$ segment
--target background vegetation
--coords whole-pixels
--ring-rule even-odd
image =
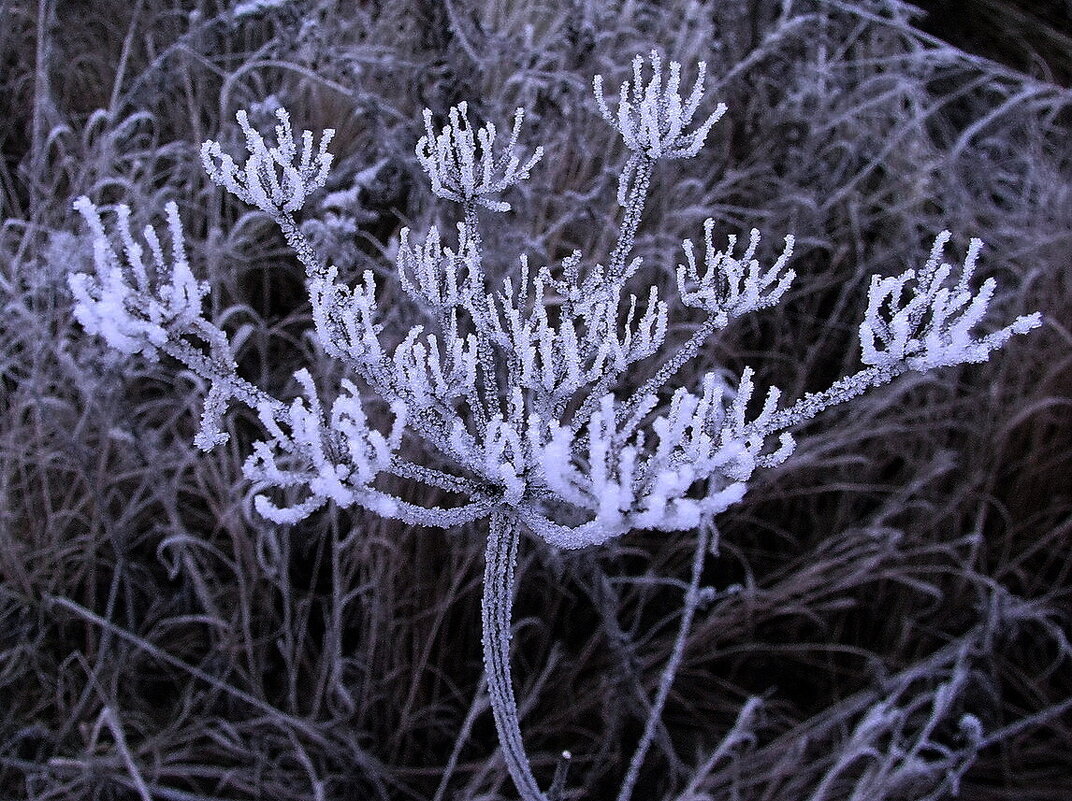
[[[412,156],[425,106],[437,113],[466,98],[480,118],[505,122],[518,104],[528,109],[527,141],[548,153],[513,205],[486,233],[487,263],[605,255],[616,229],[614,191],[624,154],[592,107],[591,75],[623,78],[632,55],[655,47],[686,65],[705,58],[716,96],[731,108],[697,159],[660,166],[638,249],[671,278],[682,237],[697,237],[708,215],[722,234],[760,227],[770,243],[796,233],[798,282],[781,306],[732,326],[692,369],[751,366],[794,398],[850,371],[868,278],[922,261],[937,230],[984,237],[983,271],[999,277],[1001,319],[1038,308],[1048,322],[983,365],[905,379],[817,422],[787,465],[767,473],[720,523],[721,545],[701,566],[711,597],[695,620],[637,799],[928,799],[1066,799],[1072,791],[1072,685],[1069,602],[1072,585],[1072,156],[1068,50],[1068,5],[983,2],[970,31],[939,1],[928,18],[898,0],[621,0],[396,0],[215,3],[210,0],[9,0],[0,4],[0,664],[0,799],[484,799],[511,796],[481,682],[479,612],[482,542],[477,533],[417,531],[360,513],[324,512],[294,528],[272,528],[252,514],[240,467],[253,427],[237,415],[230,444],[205,457],[192,446],[201,390],[173,365],[120,360],[74,325],[65,275],[89,262],[70,199],[130,203],[147,223],[170,198],[179,202],[196,272],[211,281],[214,317],[241,340],[241,372],[284,396],[298,365],[328,366],[311,341],[300,268],[268,221],[209,185],[196,155],[203,139],[235,137],[234,110],[287,105],[298,128],[336,127],[334,181],[305,223],[342,270],[390,272],[389,252],[403,223],[421,229],[450,211],[434,203]],[[563,748],[573,752],[569,797],[613,798],[674,641],[695,539],[637,532],[606,548],[564,555],[531,541],[521,554],[514,654],[527,748],[545,785]],[[997,45],[978,24],[988,18],[1012,32]]]

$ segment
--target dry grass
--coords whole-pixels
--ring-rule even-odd
[[[856,362],[855,328],[869,275],[919,260],[937,229],[985,238],[984,269],[1001,277],[1003,317],[1040,308],[1048,323],[983,365],[904,381],[817,422],[793,461],[763,477],[725,520],[700,579],[715,591],[698,613],[635,797],[657,799],[915,799],[948,797],[957,776],[961,799],[1065,799],[1070,791],[1072,473],[1072,163],[1068,90],[919,35],[897,1],[684,3],[484,0],[292,3],[238,20],[208,0],[81,3],[25,0],[0,4],[0,189],[4,220],[0,244],[0,791],[2,799],[484,799],[511,796],[481,682],[479,606],[482,543],[477,533],[411,530],[357,513],[328,512],[288,530],[272,529],[251,515],[240,467],[252,422],[234,418],[232,445],[204,457],[191,446],[200,388],[172,366],[120,362],[73,325],[64,277],[87,259],[69,203],[80,192],[151,214],[178,199],[196,268],[213,283],[216,319],[243,335],[242,371],[283,394],[297,364],[330,369],[303,334],[308,322],[297,265],[268,224],[212,191],[196,165],[196,145],[209,135],[233,136],[233,111],[276,95],[304,128],[337,127],[337,189],[374,164],[348,208],[311,210],[353,218],[357,234],[319,233],[343,269],[387,269],[380,255],[403,222],[421,227],[441,213],[413,170],[421,109],[475,98],[480,115],[503,121],[517,104],[531,109],[530,137],[549,153],[510,215],[487,223],[488,262],[561,257],[575,248],[600,257],[614,237],[613,192],[620,156],[587,100],[592,73],[619,74],[633,54],[655,45],[684,62],[706,58],[729,113],[699,158],[662,169],[639,245],[654,276],[676,264],[678,243],[712,215],[723,233],[757,225],[770,242],[795,231],[801,279],[783,306],[729,331],[695,367],[754,365],[793,397],[828,383]],[[568,556],[529,542],[520,565],[514,661],[527,747],[545,785],[563,748],[573,751],[569,797],[613,798],[675,639],[696,541],[637,532],[613,547]],[[977,754],[959,723],[967,714],[982,725]]]

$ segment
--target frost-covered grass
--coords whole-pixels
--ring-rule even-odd
[[[796,282],[780,305],[732,326],[681,375],[687,385],[714,368],[760,367],[756,380],[797,398],[855,370],[858,323],[871,277],[922,264],[936,230],[986,239],[979,270],[999,278],[995,323],[1039,308],[1048,322],[981,365],[904,378],[808,428],[792,461],[754,478],[744,501],[719,519],[719,555],[703,553],[704,535],[635,532],[600,549],[566,554],[533,540],[521,543],[512,664],[526,748],[541,787],[549,784],[562,748],[572,751],[568,796],[615,797],[670,661],[679,663],[634,798],[946,798],[957,778],[964,798],[1061,798],[1067,790],[1069,719],[1069,238],[1068,92],[914,35],[895,3],[777,4],[389,3],[340,16],[327,4],[275,3],[235,19],[206,4],[193,14],[149,1],[87,18],[71,3],[3,7],[4,90],[2,404],[0,439],[0,796],[19,798],[513,798],[484,691],[478,624],[483,541],[475,528],[442,534],[355,512],[322,511],[285,530],[255,516],[240,466],[257,431],[251,415],[229,418],[230,442],[206,457],[192,447],[204,387],[174,365],[116,359],[74,323],[66,275],[88,268],[89,249],[69,204],[76,195],[133,206],[142,225],[170,199],[178,202],[195,275],[211,284],[209,315],[235,338],[241,375],[287,398],[298,366],[330,379],[332,366],[311,340],[300,267],[266,218],[222,197],[200,173],[199,142],[225,135],[240,107],[262,128],[284,104],[300,128],[337,129],[330,185],[304,212],[308,233],[352,281],[371,268],[384,287],[398,230],[452,222],[426,189],[413,155],[426,105],[438,114],[467,99],[475,116],[507,124],[518,105],[527,108],[526,132],[548,155],[484,233],[485,262],[505,270],[522,250],[536,263],[612,250],[618,171],[625,158],[589,101],[592,74],[620,77],[633,54],[655,47],[685,64],[708,61],[710,93],[730,108],[694,161],[668,163],[657,173],[636,246],[649,265],[667,265],[661,291],[672,294],[680,244],[712,216],[717,232],[796,232]],[[385,336],[403,336],[414,312],[402,293],[385,299]],[[685,342],[700,319],[672,318],[668,341]],[[700,593],[687,638],[678,636],[686,593]],[[458,499],[427,489],[412,503],[450,505]]]

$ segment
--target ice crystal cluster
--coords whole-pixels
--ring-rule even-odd
[[[1023,316],[993,333],[976,334],[995,289],[992,279],[973,290],[971,278],[981,243],[973,239],[961,267],[941,262],[950,234],[941,232],[924,267],[872,281],[860,329],[863,367],[826,389],[785,404],[777,387],[759,390],[749,368],[733,383],[720,372],[707,373],[693,386],[676,386],[678,371],[722,328],[743,315],[778,304],[793,283],[791,235],[769,267],[759,259],[760,233],[751,230],[743,249],[733,234],[718,248],[712,220],[705,223],[700,247],[686,240],[671,298],[638,281],[641,263],[632,250],[655,163],[694,156],[726,109],[721,103],[694,124],[704,102],[704,66],[683,94],[681,66],[638,55],[612,109],[598,76],[593,83],[598,113],[620,133],[629,152],[616,198],[623,209],[617,242],[603,264],[575,252],[558,264],[531,266],[523,254],[514,272],[494,282],[485,273],[477,209],[509,210],[504,194],[536,168],[543,151],[521,148],[523,111],[518,109],[505,144],[492,122],[474,129],[466,103],[451,109],[439,131],[429,110],[415,153],[437,196],[461,205],[457,231],[401,232],[395,279],[423,313],[396,346],[385,345],[373,273],[347,285],[306,239],[294,216],[329,173],[331,131],[295,137],[282,109],[272,145],[238,112],[248,154],[237,161],[217,142],[205,142],[201,156],[210,179],[275,220],[304,267],[318,342],[351,374],[337,387],[319,386],[307,370],[295,374],[301,395],[285,403],[239,377],[227,334],[201,315],[205,287],[190,273],[175,205],[167,206],[169,255],[150,226],[143,235],[153,264],[130,230],[130,209],[117,210],[118,251],[105,230],[99,210],[85,197],[76,202],[92,237],[95,273],[70,276],[79,322],[125,354],[170,354],[201,375],[209,386],[198,444],[206,449],[225,440],[221,419],[231,401],[256,411],[265,434],[245,463],[245,475],[257,485],[256,510],[274,523],[294,524],[329,502],[424,526],[449,527],[481,520],[489,521],[484,596],[484,652],[493,710],[508,767],[522,798],[548,798],[535,782],[522,746],[509,667],[510,601],[519,531],[527,530],[554,546],[571,549],[597,545],[637,529],[679,531],[695,529],[743,498],[755,470],[780,464],[794,452],[793,429],[820,412],[908,371],[985,361],[993,350],[1039,324],[1039,315]],[[384,474],[441,489],[465,500],[444,508],[422,507],[384,490]],[[667,340],[668,319],[673,303],[695,310],[703,319],[685,342]],[[392,410],[387,415],[366,413],[368,400]]]

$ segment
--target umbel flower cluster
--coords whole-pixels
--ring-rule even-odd
[[[781,464],[794,452],[793,429],[823,411],[912,370],[984,361],[1012,336],[1039,325],[1039,315],[1023,316],[993,333],[975,334],[994,292],[993,280],[970,286],[980,242],[973,240],[961,267],[941,262],[950,234],[940,233],[923,268],[872,281],[860,331],[863,367],[824,390],[785,404],[777,387],[758,391],[749,368],[734,382],[713,371],[689,387],[674,384],[681,367],[733,319],[778,304],[793,283],[791,235],[768,267],[757,258],[761,236],[753,229],[743,249],[732,234],[720,249],[709,219],[699,247],[686,240],[673,298],[637,281],[642,261],[632,254],[653,168],[659,160],[694,157],[725,110],[722,104],[696,122],[703,99],[704,65],[688,94],[682,94],[680,65],[638,56],[613,109],[597,76],[594,95],[600,115],[620,133],[629,152],[617,191],[623,217],[614,249],[602,264],[575,252],[559,264],[533,266],[521,255],[517,270],[494,282],[485,273],[477,210],[506,211],[503,193],[528,177],[543,151],[519,152],[524,110],[518,109],[505,144],[491,122],[475,129],[464,102],[451,110],[438,132],[430,110],[415,151],[436,195],[462,206],[456,232],[401,233],[395,279],[423,313],[396,346],[385,345],[372,271],[350,286],[318,255],[293,216],[328,176],[332,130],[295,140],[287,113],[280,109],[273,146],[238,112],[248,155],[238,162],[216,141],[205,142],[201,155],[209,178],[275,221],[304,267],[317,340],[350,374],[338,387],[320,387],[306,369],[295,374],[302,395],[285,403],[239,377],[228,335],[201,314],[207,287],[190,272],[176,205],[167,206],[167,254],[151,226],[140,243],[131,232],[129,208],[117,207],[114,244],[95,205],[84,196],[75,203],[92,237],[95,273],[70,276],[80,324],[126,354],[171,355],[203,377],[209,387],[197,442],[205,450],[226,440],[221,418],[232,401],[255,409],[265,432],[245,463],[245,476],[257,485],[256,511],[277,524],[294,524],[326,504],[360,508],[410,524],[443,528],[488,520],[483,625],[488,688],[507,766],[523,799],[543,799],[522,746],[509,664],[510,607],[518,537],[524,529],[560,549],[598,545],[635,530],[692,531],[743,498],[755,470]],[[438,488],[463,501],[441,509],[418,505],[384,490],[384,475]],[[684,343],[666,340],[671,301],[695,310],[703,319]],[[382,428],[374,424],[363,405],[371,397],[392,411]]]

